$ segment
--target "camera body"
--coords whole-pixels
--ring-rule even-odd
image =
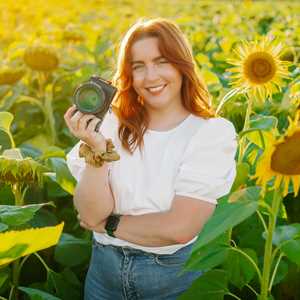
[[[110,82],[96,75],[92,75],[88,81],[84,82],[77,87],[74,92],[73,97],[73,102],[76,106],[77,109],[83,113],[93,114],[101,120],[97,126],[99,128],[107,112],[111,108],[111,103],[117,91],[117,88],[113,86]]]

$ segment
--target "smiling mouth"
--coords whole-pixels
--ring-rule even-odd
[[[155,86],[157,87],[152,87],[144,88],[151,93],[159,93],[165,88],[167,84],[163,84],[165,85]]]

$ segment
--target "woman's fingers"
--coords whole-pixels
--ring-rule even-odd
[[[79,120],[78,118],[77,125],[77,130],[80,131],[85,131],[90,120],[91,120],[96,117],[95,116],[90,114],[82,114],[82,115]]]
[[[87,127],[87,130],[94,132],[97,124],[101,121],[99,120],[101,119],[95,118],[91,120]]]

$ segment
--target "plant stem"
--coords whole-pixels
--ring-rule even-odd
[[[261,213],[257,210],[256,211],[256,212],[259,217],[261,221],[265,231],[267,232],[267,227],[263,217]]]
[[[19,282],[20,268],[20,259],[16,259],[12,264],[12,280],[13,286],[10,292],[9,299],[9,300],[13,299],[13,296],[16,299],[18,299],[18,292],[17,288],[16,290],[14,288],[18,286]],[[20,206],[24,205],[24,195],[22,192],[22,184],[18,183],[16,183],[12,185],[12,191],[14,195],[15,199],[15,204],[16,206]]]
[[[55,122],[53,110],[52,103],[52,94],[46,93],[45,96],[44,102],[46,114],[46,117],[49,123],[50,132],[51,140],[52,144],[55,144],[57,140],[55,126]]]
[[[230,249],[240,253],[246,257],[251,263],[254,267],[256,271],[259,278],[260,283],[262,280],[262,276],[260,271],[254,260],[246,253],[240,249],[233,247],[230,248]]]
[[[247,287],[252,291],[253,291],[253,292],[257,297],[258,295],[258,293],[254,290],[253,286],[252,288],[249,284],[246,284]]]
[[[9,296],[8,300],[12,300],[13,298],[13,292],[15,288],[15,287],[16,286],[12,285]]]
[[[37,257],[43,265],[48,273],[49,269],[50,271],[50,269],[40,255],[36,252],[33,254],[37,256]]]
[[[229,292],[227,293],[226,294],[231,296],[236,299],[241,300],[243,300],[237,296],[236,295]]]
[[[16,183],[12,185],[12,191],[14,195],[15,199],[15,205],[18,206],[23,206],[24,204],[24,194],[22,192],[22,184],[18,183]]]
[[[269,216],[268,230],[267,235],[265,246],[264,256],[263,271],[262,279],[261,292],[261,296],[260,300],[267,300],[268,296],[268,292],[270,277],[271,265],[272,261],[272,239],[276,224],[276,220],[278,212],[282,198],[280,194],[275,191],[273,193],[272,209],[272,213]]]
[[[250,117],[252,110],[253,98],[250,96],[249,98],[246,93],[245,95],[248,100],[246,114],[244,122],[243,130],[242,131],[249,129]],[[241,163],[244,153],[246,141],[245,135],[241,137],[239,146],[240,146],[238,158],[238,163]]]
[[[274,268],[272,276],[270,282],[269,287],[269,291],[271,291],[273,283],[278,267],[281,260],[281,259],[284,255],[285,254],[281,253],[278,259]]]
[[[244,122],[243,130],[242,131],[249,129],[250,117],[252,110],[252,104],[253,98],[250,96],[249,98],[246,93],[245,95],[248,100],[246,114]],[[239,149],[238,160],[238,164],[242,162],[242,157],[243,159],[245,145],[246,141],[245,136],[242,136],[239,142]],[[231,240],[232,232],[232,228],[230,228],[229,231],[229,240]]]

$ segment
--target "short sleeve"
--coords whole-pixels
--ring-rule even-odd
[[[79,147],[82,142],[81,140],[67,153],[66,158],[66,162],[69,169],[74,178],[78,181],[80,180],[82,173],[85,168],[86,164],[84,158],[79,157]],[[102,133],[105,137],[106,138],[111,138],[115,145],[115,141],[116,131],[118,127],[118,123],[117,118],[114,114],[114,113],[109,111],[105,116],[105,117],[100,127],[101,134]]]
[[[206,124],[202,124],[185,149],[179,169],[175,179],[175,194],[178,195],[186,196],[217,204],[217,199],[227,194],[230,190],[236,175],[236,166],[235,157],[237,146],[236,132],[232,123],[228,120],[224,118],[219,117],[205,120]]]

